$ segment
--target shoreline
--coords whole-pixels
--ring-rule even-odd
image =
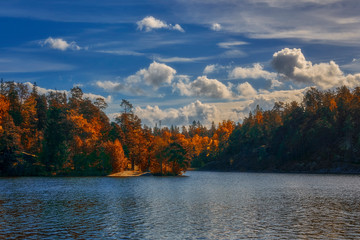
[[[153,175],[149,172],[135,171],[130,170],[128,171],[124,171],[111,174],[107,175],[107,177],[116,177],[123,178],[134,177],[147,176],[151,176]]]
[[[360,171],[302,171],[262,171],[240,170],[214,169],[213,169],[190,168],[185,172],[190,172],[194,171],[201,172],[213,172],[236,173],[252,173],[273,174],[299,174],[322,175],[360,175]],[[28,177],[44,177],[48,178],[67,177],[102,177],[125,178],[137,177],[148,176],[157,176],[149,172],[133,171],[130,170],[128,171],[119,172],[106,175],[80,175],[82,174],[76,175],[19,175],[14,175],[0,176],[0,178],[7,178]],[[166,177],[165,175],[161,177]],[[179,175],[182,176],[184,175]]]

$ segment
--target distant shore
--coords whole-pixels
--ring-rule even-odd
[[[153,175],[149,172],[135,171],[130,170],[128,171],[124,171],[107,175],[109,177],[118,177],[122,178],[133,177],[145,176],[149,176]]]

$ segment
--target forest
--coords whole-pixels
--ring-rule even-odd
[[[148,171],[155,175],[182,175],[189,167],[201,170],[278,172],[333,172],[360,173],[360,88],[350,89],[343,87],[334,90],[322,91],[312,88],[306,93],[302,102],[276,103],[272,109],[265,111],[258,107],[241,122],[236,123],[228,120],[206,127],[195,121],[189,126],[153,127],[145,126],[134,112],[132,104],[124,98],[119,107],[119,115],[112,122],[103,111],[108,107],[103,98],[98,98],[94,101],[85,97],[79,86],[71,89],[70,94],[54,91],[45,95],[39,93],[35,83],[31,90],[24,83],[7,82],[1,81],[0,92],[0,176],[85,176],[106,175],[127,170]]]

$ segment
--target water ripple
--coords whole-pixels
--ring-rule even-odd
[[[280,174],[190,172],[186,178],[166,178],[148,177],[125,179],[99,178],[0,178],[0,239],[165,239],[317,239],[360,239],[360,176]]]

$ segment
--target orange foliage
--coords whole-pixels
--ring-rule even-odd
[[[117,139],[113,142],[109,141],[105,143],[105,148],[110,157],[110,161],[112,166],[112,170],[113,172],[117,172],[124,171],[127,167],[130,162],[128,160],[125,156],[124,153],[123,148],[119,140]]]
[[[262,124],[263,122],[263,118],[264,120],[263,115],[261,111],[257,111],[255,117],[258,124]]]
[[[330,104],[329,108],[332,112],[333,111],[337,108],[337,106],[336,102],[334,98],[333,97],[330,101]]]
[[[92,118],[91,122],[84,118],[82,114],[77,113],[76,110],[72,109],[69,112],[68,117],[71,122],[75,125],[74,131],[75,133],[75,137],[74,137],[76,144],[77,147],[84,147],[87,149],[95,147],[96,142],[100,139],[101,135],[102,123],[101,123],[99,118],[97,117]]]
[[[10,102],[4,97],[6,96],[0,95],[0,133],[4,132],[3,131],[3,125],[2,127],[4,120],[8,114],[9,109],[10,105]]]

